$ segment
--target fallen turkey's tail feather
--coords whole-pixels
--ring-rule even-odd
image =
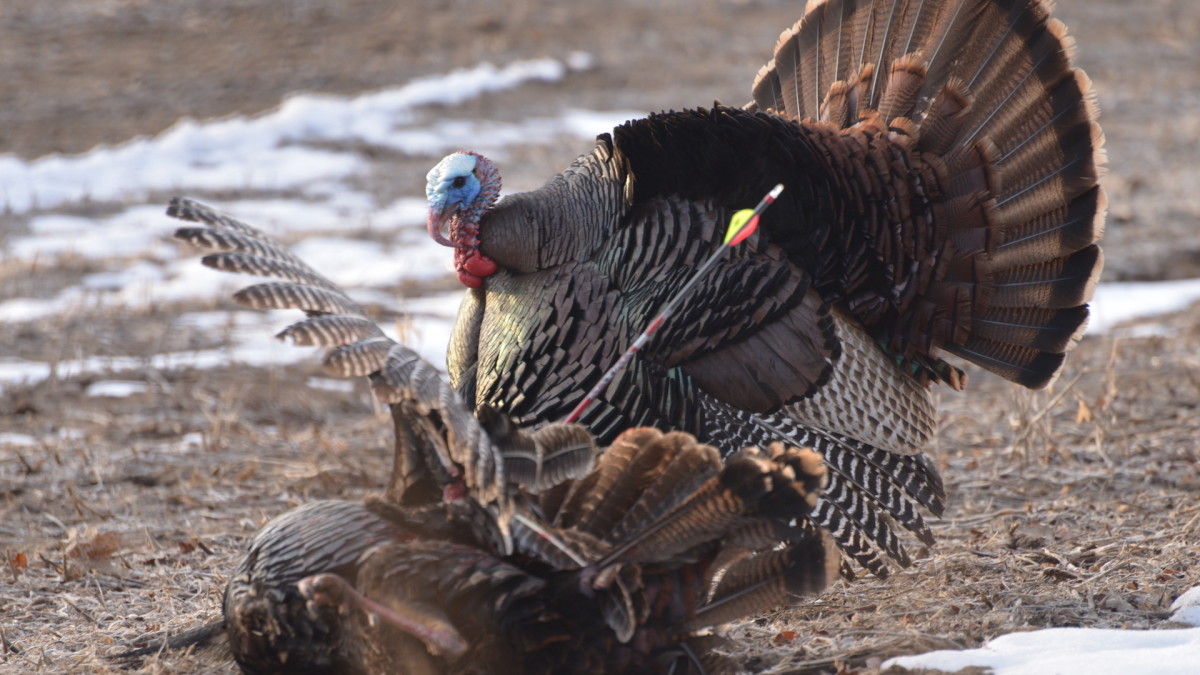
[[[701,607],[696,617],[684,624],[693,630],[718,625],[764,612],[779,606],[781,600],[815,594],[823,590],[838,574],[836,549],[827,534],[814,529],[809,537],[784,549],[769,551],[737,561],[726,570],[713,592],[713,597]]]
[[[769,536],[759,538],[766,549],[811,526],[807,521],[828,481],[822,457],[810,450],[786,449],[777,443],[766,451],[749,447],[729,457],[723,465],[716,448],[697,442],[693,436],[678,431],[665,434],[647,427],[624,431],[599,458],[591,474],[566,486],[564,495],[551,495],[538,502],[545,528],[557,532],[562,541],[588,542],[588,548],[574,551],[575,559],[598,566],[671,560],[698,546],[744,534],[740,530],[755,531],[759,524],[767,524]]]
[[[802,120],[824,121],[844,130],[884,134],[930,164],[938,175],[933,216],[937,239],[949,245],[932,253],[939,258],[933,281],[891,328],[888,352],[922,366],[937,346],[1028,387],[1044,387],[1059,373],[1065,354],[1084,331],[1090,298],[1103,263],[1096,242],[1102,233],[1106,201],[1098,182],[1105,156],[1089,79],[1070,64],[1073,43],[1044,0],[827,0],[812,3],[804,19],[782,35],[773,59],[756,78],[750,109],[773,109]]]
[[[653,622],[676,626],[672,630],[688,632],[777,607],[824,588],[836,576],[840,559],[832,542],[810,517],[827,480],[822,458],[814,452],[774,445],[764,451],[749,447],[731,456],[723,466],[716,450],[683,433],[642,428],[625,431],[599,459],[592,474],[565,487],[566,495],[547,494],[538,502],[540,521],[521,516],[512,523],[516,550],[562,569],[578,569],[581,583],[592,585],[606,621],[622,642],[646,624],[648,605],[657,608]],[[662,593],[679,595],[671,601],[653,599]]]
[[[535,493],[567,479],[583,476],[590,470],[596,450],[594,442],[582,427],[553,425],[533,434],[522,433],[495,411],[483,417],[491,422],[484,428],[437,369],[412,350],[391,340],[340,287],[317,272],[277,241],[252,227],[190,199],[173,198],[167,215],[206,225],[177,229],[175,236],[200,248],[218,251],[202,258],[204,265],[220,270],[289,280],[255,285],[239,290],[233,297],[239,304],[256,309],[300,309],[310,317],[286,328],[276,336],[300,345],[329,347],[322,365],[327,372],[338,377],[369,377],[378,400],[393,405],[398,443],[402,450],[425,453],[438,446],[448,457],[425,457],[419,461],[405,452],[397,452],[395,478],[406,485],[391,488],[396,498],[428,468],[444,465],[447,459],[458,465],[475,498],[485,504],[501,498],[506,483],[513,482]],[[430,420],[437,420],[440,429],[429,431]],[[421,442],[405,443],[409,438],[421,438]]]

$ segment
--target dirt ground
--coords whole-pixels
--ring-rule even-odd
[[[977,372],[966,395],[942,394],[937,456],[949,488],[949,514],[937,526],[939,545],[892,579],[839,584],[806,606],[735,627],[749,668],[777,672],[870,672],[886,657],[936,648],[977,646],[995,634],[1047,626],[1162,627],[1172,599],[1200,581],[1200,310],[1168,316],[1165,337],[1085,338],[1053,390],[1027,394]],[[4,0],[0,10],[0,150],[29,158],[157,133],[179,118],[261,113],[292,91],[360,92],[476,64],[584,51],[594,54],[597,67],[562,84],[488,96],[438,114],[461,117],[516,118],[544,108],[659,109],[742,101],[780,31],[800,16],[803,2],[775,0],[609,0],[603,3],[441,1],[437,4],[375,0],[269,2],[265,0]],[[125,398],[87,397],[88,376],[5,389],[0,399],[0,431],[34,435],[41,445],[0,447],[0,672],[101,672],[114,667],[108,657],[128,647],[200,625],[216,616],[223,587],[248,539],[265,520],[308,499],[359,496],[377,487],[389,464],[388,429],[361,383],[351,394],[306,387],[316,362],[286,368],[157,371],[147,368],[118,376],[150,383],[148,391]],[[1106,280],[1200,277],[1200,161],[1200,11],[1191,0],[1059,0],[1057,11],[1079,42],[1077,60],[1096,83],[1110,158]],[[0,327],[0,351],[71,356],[151,353],[180,338],[168,331],[171,314],[232,304],[216,298],[211,306],[158,308],[119,316],[70,316]],[[506,185],[524,190],[557,171],[589,145],[576,142],[512,153]],[[374,189],[380,200],[418,195],[431,157],[380,157]],[[0,266],[0,295],[74,283],[87,264],[68,261],[53,271]],[[231,673],[236,669],[218,650],[151,658],[138,673]],[[0,247],[23,219],[0,214]],[[192,195],[219,202],[242,194]]]

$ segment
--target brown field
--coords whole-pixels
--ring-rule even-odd
[[[932,453],[944,469],[950,505],[935,548],[890,579],[840,583],[804,606],[734,627],[753,671],[871,673],[886,657],[932,649],[977,646],[998,634],[1049,626],[1164,628],[1172,599],[1200,582],[1200,309],[1160,318],[1165,337],[1086,337],[1052,390],[1026,393],[977,371],[967,394],[941,394],[941,431]],[[160,371],[147,367],[110,376],[149,383],[147,392],[120,399],[84,395],[94,377],[64,378],[0,390],[0,431],[35,436],[37,446],[0,446],[0,672],[105,672],[114,653],[215,619],[224,585],[249,537],[272,516],[314,497],[357,497],[379,487],[390,463],[388,429],[363,383],[347,394],[304,386],[320,370],[315,362],[284,368]],[[292,91],[360,92],[479,63],[586,51],[596,55],[597,68],[553,86],[531,85],[428,113],[463,118],[515,119],[558,107],[653,110],[742,100],[780,30],[800,16],[803,3],[778,0],[611,0],[605,3],[517,2],[502,10],[480,0],[314,2],[143,0],[4,0],[0,12],[0,148],[29,158],[157,133],[179,118],[261,113]],[[1105,281],[1200,277],[1200,161],[1200,12],[1192,0],[1059,0],[1057,11],[1079,42],[1077,60],[1095,82],[1108,141],[1110,210]],[[185,311],[233,307],[216,297],[208,304],[53,318],[0,327],[0,352],[34,359],[72,359],[92,355],[147,355],[179,346],[169,318]],[[87,260],[64,259],[50,269],[4,263],[0,255],[0,297],[52,294],[89,272]],[[512,152],[505,173],[510,189],[532,188],[589,146],[574,139]],[[420,194],[425,171],[437,157],[379,155],[370,188],[380,202]],[[136,673],[231,673],[237,671],[220,647],[152,657]],[[0,213],[0,252],[27,219]],[[104,214],[121,205],[91,204],[72,213]],[[192,194],[214,204],[246,195]]]

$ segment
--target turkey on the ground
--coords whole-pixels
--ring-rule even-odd
[[[239,290],[234,299],[253,308],[302,309],[310,315],[279,334],[295,342],[329,347],[324,368],[339,376],[369,376],[377,396],[391,406],[396,445],[392,479],[385,494],[361,503],[328,500],[304,505],[273,520],[259,532],[225,592],[223,629],[236,659],[245,672],[529,672],[711,672],[715,657],[696,647],[705,629],[780,606],[822,589],[836,576],[840,560],[831,538],[810,518],[828,475],[817,453],[776,445],[743,449],[722,463],[718,451],[685,433],[627,429],[598,457],[592,436],[578,425],[549,424],[529,433],[496,409],[481,407],[475,415],[436,370],[408,348],[387,338],[346,294],[262,232],[195,202],[176,198],[168,213],[200,224],[177,229],[176,237],[212,251],[202,262],[214,268],[282,279]]]
[[[533,507],[518,507],[517,554],[505,556],[479,540],[443,509],[398,508],[381,500],[312,502],[278,517],[261,530],[225,592],[225,626],[234,655],[246,673],[321,672],[370,673],[554,673],[711,672],[721,659],[709,654],[701,630],[783,606],[823,589],[838,573],[838,553],[826,534],[808,524],[800,529],[761,514],[804,514],[816,497],[797,490],[791,472],[799,465],[817,470],[807,479],[820,484],[820,459],[806,450],[769,455],[751,451],[722,466],[716,451],[681,433],[639,429],[624,433],[587,479],[567,483]],[[607,499],[614,486],[637,485],[619,492],[625,501]],[[786,548],[773,550],[780,537],[790,540]]]
[[[429,231],[436,240],[453,247],[458,277],[468,288],[448,351],[451,380],[466,402],[499,409],[524,426],[563,420],[701,261],[715,250],[732,212],[750,207],[776,182],[787,186],[752,237],[728,256],[581,418],[603,444],[631,425],[687,430],[726,453],[779,440],[821,451],[831,475],[816,516],[851,558],[880,575],[887,573],[882,554],[908,564],[895,523],[932,542],[921,508],[940,515],[944,500],[941,479],[923,452],[936,428],[931,382],[963,388],[965,373],[942,358],[952,354],[1029,388],[1044,387],[1055,378],[1086,323],[1088,302],[1099,274],[1105,197],[1098,183],[1103,143],[1089,81],[1071,62],[1072,43],[1044,0],[823,0],[810,2],[805,17],[781,36],[771,61],[757,74],[750,103],[653,114],[600,135],[594,149],[539,189],[498,199],[501,177],[491,161],[470,151],[449,155],[428,173]]]

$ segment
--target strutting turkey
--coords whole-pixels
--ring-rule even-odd
[[[1025,387],[1042,388],[1054,379],[1083,328],[1102,262],[1099,246],[1106,201],[1098,182],[1103,140],[1088,78],[1071,64],[1072,42],[1043,0],[828,0],[811,2],[803,19],[782,34],[771,60],[754,79],[750,103],[653,114],[599,136],[594,149],[539,189],[498,199],[501,178],[492,162],[472,152],[453,153],[428,172],[429,234],[454,250],[458,278],[468,287],[448,352],[451,380],[466,402],[501,409],[522,426],[563,419],[702,260],[714,251],[732,212],[752,205],[777,181],[787,187],[753,236],[719,264],[710,278],[580,419],[604,443],[629,425],[683,429],[726,452],[779,440],[821,452],[831,477],[816,514],[848,555],[876,574],[887,574],[882,552],[904,566],[910,562],[894,523],[931,542],[921,507],[940,515],[945,499],[939,475],[922,452],[936,428],[931,382],[963,388],[965,373],[941,358],[951,353]]]
[[[369,376],[377,397],[391,406],[395,437],[393,476],[385,494],[361,502],[323,501],[307,504],[276,518],[259,532],[225,592],[223,621],[212,628],[224,631],[240,667],[248,673],[714,672],[725,664],[705,647],[716,638],[697,634],[704,629],[786,604],[824,588],[837,574],[840,559],[830,536],[810,519],[828,476],[819,454],[775,444],[763,451],[745,447],[722,463],[718,451],[685,433],[629,428],[599,455],[593,437],[580,425],[547,424],[530,433],[492,407],[472,412],[432,365],[385,335],[343,291],[258,230],[191,200],[175,199],[167,213],[199,224],[178,228],[175,237],[212,251],[202,262],[213,268],[282,279],[245,288],[233,297],[251,308],[303,309],[309,316],[279,334],[297,343],[330,347],[323,366],[335,376]]]

